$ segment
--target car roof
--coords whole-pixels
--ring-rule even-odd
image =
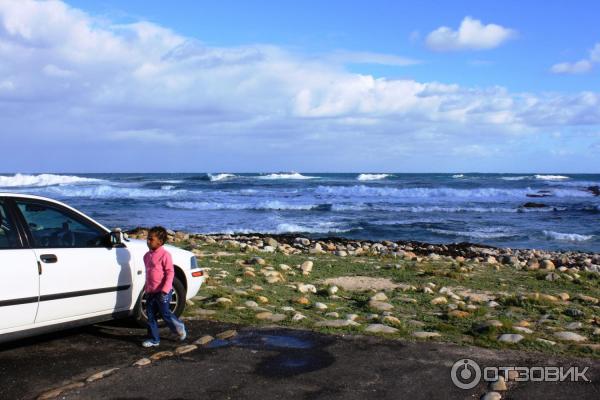
[[[0,192],[0,198],[5,197],[14,197],[32,199],[37,200],[41,200],[57,204],[70,210],[80,215],[96,224],[107,231],[111,231],[100,223],[87,215],[76,209],[60,201],[51,198],[40,196],[21,193]]]

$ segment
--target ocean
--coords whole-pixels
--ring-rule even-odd
[[[308,173],[180,173],[166,174],[144,173],[105,174],[0,174],[0,192],[16,192],[45,196],[62,201],[84,212],[106,226],[128,229],[140,226],[163,225],[171,229],[199,233],[291,233],[311,237],[337,236],[355,239],[386,240],[414,240],[432,243],[471,242],[503,247],[585,251],[600,252],[600,196],[593,194],[594,186],[600,185],[600,174],[500,174]]]

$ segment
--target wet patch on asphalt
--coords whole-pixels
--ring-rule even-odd
[[[266,377],[287,377],[317,370],[327,367],[334,363],[335,357],[324,349],[334,340],[315,339],[315,335],[307,332],[282,330],[262,331],[253,330],[242,332],[228,340],[215,339],[210,343],[205,348],[214,349],[231,346],[251,349],[257,351],[276,351],[278,354],[264,358],[257,368],[255,372]]]

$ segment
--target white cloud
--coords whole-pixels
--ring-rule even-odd
[[[181,157],[194,151],[203,152],[202,160],[224,163],[233,160],[257,168],[278,157],[284,162],[295,157],[304,162],[333,162],[335,152],[343,162],[354,163],[358,154],[373,160],[389,159],[392,164],[397,157],[393,149],[438,151],[485,156],[498,144],[551,127],[554,131],[564,126],[600,126],[600,95],[588,92],[571,95],[512,93],[502,87],[468,88],[456,84],[380,78],[348,72],[335,58],[339,53],[317,59],[303,56],[271,45],[252,45],[233,47],[212,47],[150,22],[115,25],[58,2],[0,1],[0,102],[0,122],[5,146],[22,146],[26,140],[33,155],[58,154],[67,142],[72,150],[66,158],[79,157],[86,161],[112,157],[112,152],[120,150],[129,161],[142,165],[147,154],[178,147],[172,161],[193,163],[196,157]],[[413,61],[395,55],[345,52],[343,62],[367,62],[403,66]],[[474,139],[486,141],[482,148],[471,146]],[[284,149],[288,152],[268,153],[272,148]],[[14,164],[24,158],[14,155]]]
[[[565,62],[554,64],[550,69],[551,73],[562,74],[581,74],[589,72],[593,69],[593,65],[600,62],[600,43],[596,43],[594,47],[589,51],[589,57],[585,59],[580,60],[576,62]]]
[[[589,72],[592,68],[592,63],[588,60],[584,60],[586,59],[571,63],[565,62],[556,64],[551,67],[551,72],[559,74],[579,74]]]
[[[482,50],[488,50],[499,46],[508,40],[516,36],[516,32],[512,29],[506,28],[496,24],[490,24],[484,25],[480,21],[467,16],[462,21],[457,31],[449,27],[443,26],[429,33],[426,38],[426,43],[429,48],[436,51]]]

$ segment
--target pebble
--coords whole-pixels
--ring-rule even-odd
[[[368,304],[370,308],[374,309],[378,311],[389,311],[393,309],[394,308],[392,304],[386,302],[370,300]]]
[[[198,346],[194,344],[189,344],[191,345],[186,345],[177,347],[175,350],[175,354],[179,355],[187,353],[197,349],[199,347]]]
[[[358,319],[359,315],[357,314],[346,314],[345,317],[347,319],[354,321],[357,319]]]
[[[581,310],[573,308],[569,308],[564,311],[565,314],[575,318],[583,317],[584,316],[584,312],[581,311]]]
[[[503,334],[499,336],[498,341],[508,343],[518,343],[525,337],[519,334]]]
[[[118,370],[120,369],[118,368],[112,368],[90,375],[85,381],[86,383],[90,383],[96,381],[112,374]]]
[[[292,318],[292,321],[296,322],[307,318],[306,316],[300,313],[296,313]]]
[[[317,291],[316,287],[314,285],[310,284],[304,284],[300,283],[299,285],[298,283],[297,290],[301,293],[316,293]]]
[[[205,345],[214,340],[214,337],[210,335],[204,335],[195,341],[194,344],[199,345]]]
[[[566,331],[563,331],[559,332],[555,332],[554,335],[557,338],[564,341],[567,341],[582,342],[587,340],[587,338],[583,336],[573,332]]]
[[[231,338],[237,335],[237,331],[235,330],[226,330],[216,335],[217,338],[220,339],[224,340],[225,339]]]
[[[533,332],[534,331],[526,327],[520,326],[513,326],[513,330],[515,330],[522,333],[528,334],[532,334]]]
[[[173,356],[175,354],[171,351],[160,351],[153,354],[149,357],[152,361],[156,361],[161,359],[164,358]]]
[[[431,300],[431,304],[434,305],[447,304],[447,300],[446,297],[440,296],[441,297],[437,297]]]
[[[301,264],[301,269],[303,273],[303,275],[309,275],[312,270],[313,266],[313,262],[311,261],[306,261]]]
[[[365,328],[365,332],[376,333],[394,333],[398,332],[398,329],[382,324],[370,324]]]
[[[391,316],[386,316],[383,318],[383,322],[389,324],[400,326],[403,323],[397,317]]]
[[[306,305],[310,304],[310,300],[306,297],[301,297],[294,300],[295,302],[302,305]]]
[[[438,337],[442,336],[437,332],[418,331],[414,332],[413,331],[412,336],[413,336],[420,339],[426,339],[431,338]]]
[[[448,316],[455,318],[466,318],[470,315],[468,312],[459,310],[453,310],[449,312],[448,311]]]
[[[594,297],[581,294],[578,294],[576,297],[577,299],[582,301],[584,302],[588,302],[593,304],[597,304],[599,301],[598,299]]]
[[[354,321],[350,320],[342,319],[336,319],[338,320],[333,320],[319,321],[315,323],[315,326],[322,327],[342,327],[355,326],[360,325]]]
[[[258,302],[263,303],[268,303],[269,301],[269,299],[267,297],[263,296],[257,296],[257,298],[256,298]]]
[[[339,318],[339,313],[335,312],[329,312],[325,314],[326,317],[333,318],[337,318],[335,319]]]
[[[216,311],[214,310],[200,309],[197,309],[193,310],[193,312],[194,314],[204,316],[208,316],[216,314]]]
[[[266,263],[266,261],[260,257],[255,256],[257,257],[253,257],[246,263],[250,264],[265,265]]]
[[[584,325],[580,322],[571,322],[565,326],[566,329],[573,330],[581,329],[583,326]]]
[[[45,400],[52,399],[58,396],[63,392],[69,390],[83,387],[86,385],[82,382],[74,382],[58,388],[55,388],[46,392],[42,393],[41,395],[36,398],[39,400]]]
[[[556,342],[541,338],[538,338],[535,340],[541,343],[553,346],[556,345]]]
[[[334,295],[338,292],[339,288],[338,287],[334,285],[335,286],[331,286],[327,288],[329,295]]]
[[[496,381],[490,383],[490,389],[493,391],[506,391],[507,389],[506,383],[504,378],[501,374]]]
[[[319,310],[326,310],[328,308],[327,305],[321,302],[316,302],[314,305],[315,308]]]
[[[380,301],[384,302],[388,300],[388,297],[382,292],[378,292],[380,293],[377,293],[370,298],[371,301]]]
[[[501,398],[501,394],[497,392],[493,392],[493,391],[487,393],[481,397],[481,400],[500,400]]]
[[[142,358],[131,364],[134,366],[140,367],[143,366],[150,364],[152,361],[148,358]]]
[[[256,301],[249,300],[244,303],[248,308],[251,308],[258,307],[258,303],[254,302]]]
[[[232,300],[228,298],[222,297],[218,298],[215,301],[217,305],[226,307],[232,304]]]

